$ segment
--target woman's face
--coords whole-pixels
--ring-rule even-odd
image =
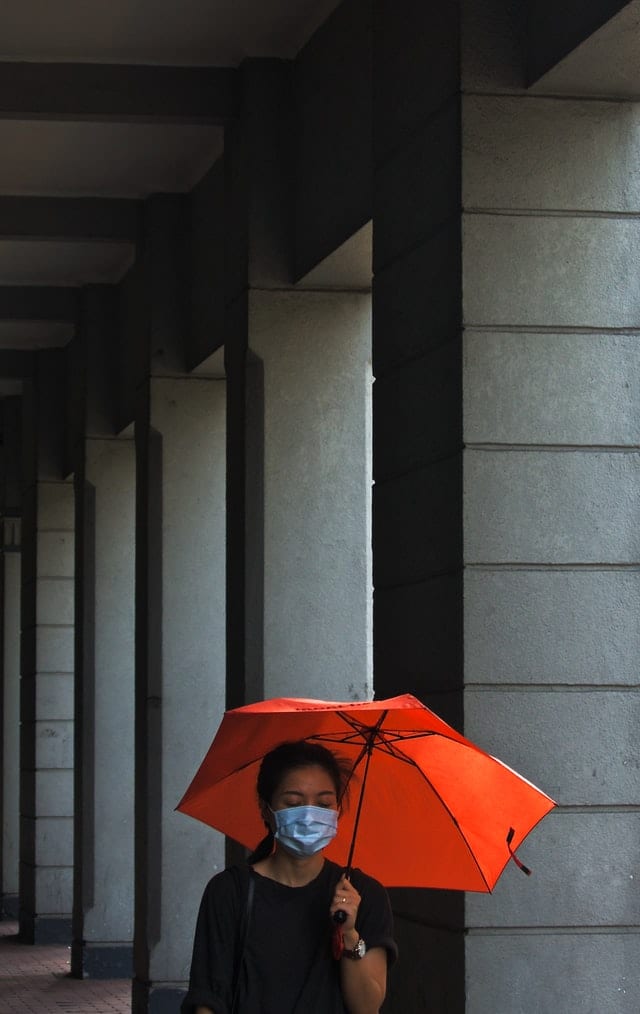
[[[339,808],[334,781],[325,769],[316,765],[292,769],[284,775],[273,796],[270,804],[273,811],[292,807],[310,805],[335,809]]]

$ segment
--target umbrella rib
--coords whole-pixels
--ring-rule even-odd
[[[374,737],[376,741],[374,748],[408,764],[416,769],[421,777],[427,784],[451,819],[467,849],[470,856],[489,892],[491,888],[476,857],[472,848],[466,838],[454,814],[426,774],[418,764],[396,747],[395,743],[408,739],[415,739],[438,735],[445,739],[454,739],[440,732],[413,730],[407,735],[398,730],[392,731],[393,743],[389,739],[389,730],[384,730],[379,727]],[[352,721],[343,713],[339,713],[340,717],[348,723],[362,737],[365,730],[371,739],[374,727]],[[352,741],[352,737],[346,738],[337,734],[325,734],[320,736],[308,738],[322,739],[328,742],[344,743]],[[360,752],[353,766],[349,780],[353,775],[358,765],[367,752],[368,742],[365,738]]]

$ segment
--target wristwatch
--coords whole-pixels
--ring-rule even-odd
[[[342,956],[355,960],[360,960],[365,956],[366,950],[366,945],[364,940],[360,937],[355,945],[353,949],[345,949]]]

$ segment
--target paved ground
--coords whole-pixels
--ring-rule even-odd
[[[0,921],[0,1014],[87,1014],[131,1014],[130,993],[131,985],[129,980],[76,980],[69,976],[69,947],[55,945],[31,946],[17,942],[17,922]]]

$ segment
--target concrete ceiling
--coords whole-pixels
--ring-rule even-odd
[[[206,116],[164,110],[161,95],[150,115],[132,115],[126,105],[136,102],[136,90],[126,78],[114,92],[116,105],[103,111],[73,106],[84,72],[92,74],[91,65],[122,65],[144,65],[150,74],[168,67],[192,68],[181,72],[216,74],[215,68],[234,68],[246,57],[293,57],[340,0],[180,0],[45,0],[3,0],[0,13],[0,328],[0,349],[22,351],[67,344],[73,332],[72,322],[56,319],[54,301],[51,320],[39,312],[29,319],[28,295],[44,287],[75,287],[94,282],[114,283],[128,270],[134,256],[135,231],[130,227],[110,227],[111,210],[99,209],[95,232],[73,227],[73,236],[56,227],[58,209],[44,201],[15,201],[11,198],[143,199],[154,192],[188,192],[223,152],[223,129],[219,122],[206,122]],[[29,286],[26,311],[21,302],[15,320],[11,315],[16,290]],[[99,103],[113,91],[99,85],[90,90]],[[185,105],[200,91],[197,79],[187,85]],[[61,68],[45,68],[40,64],[79,64],[78,72]],[[69,222],[80,219],[84,210],[65,209]],[[14,380],[3,387],[0,379],[0,396],[16,389]],[[155,92],[152,82],[147,92],[153,104]],[[3,286],[11,297],[2,301]],[[47,218],[38,220],[39,208]]]
[[[338,4],[340,0],[179,0],[82,0],[2,0],[0,59],[9,60],[159,64],[165,65],[236,66],[246,57],[294,57],[307,39]]]

